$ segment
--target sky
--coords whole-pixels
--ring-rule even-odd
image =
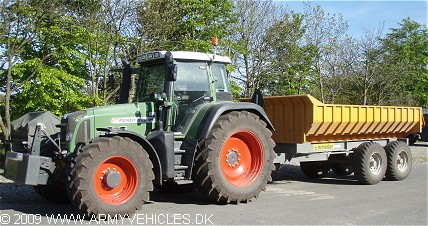
[[[313,1],[308,1],[314,5],[319,4],[325,12],[329,12],[331,14],[342,14],[343,18],[347,21],[349,26],[348,30],[348,34],[355,37],[359,37],[364,33],[365,29],[377,30],[383,22],[384,24],[383,35],[390,32],[389,28],[396,28],[400,27],[398,23],[408,17],[417,22],[426,26],[427,24],[427,20],[428,0],[415,0],[411,1],[401,0],[382,0],[378,1],[362,0],[358,1],[342,0],[327,1],[325,0],[317,0]],[[299,12],[303,12],[303,1],[295,0],[289,0],[275,1],[276,2],[286,3],[290,9]]]

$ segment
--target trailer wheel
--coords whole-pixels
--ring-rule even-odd
[[[310,162],[300,162],[300,167],[303,173],[307,176],[311,178],[317,179],[322,178],[327,176],[330,168],[329,167],[327,162],[325,161],[312,161]]]
[[[275,169],[273,161],[275,155],[273,149],[275,144],[271,138],[272,132],[266,128],[266,123],[254,114],[244,111],[240,112],[232,112],[220,117],[215,124],[208,137],[200,142],[193,172],[193,178],[199,190],[215,201],[221,203],[239,203],[242,201],[247,202],[252,198],[258,196],[261,191],[265,189],[267,182],[271,180],[271,172]]]
[[[71,176],[68,187],[72,203],[77,207],[80,212],[88,216],[103,214],[111,216],[126,215],[131,216],[136,210],[141,208],[144,202],[149,201],[149,191],[153,190],[152,180],[155,178],[152,170],[153,166],[148,155],[142,147],[137,143],[128,138],[117,137],[106,137],[98,138],[82,148],[82,152],[75,158],[75,165],[71,172]]]
[[[371,142],[361,143],[354,151],[353,158],[353,164],[354,174],[361,183],[373,185],[378,183],[384,178],[387,166],[387,159],[385,151],[382,146],[377,143]]]
[[[412,155],[409,146],[403,142],[399,141],[395,141],[387,144],[384,148],[386,152],[388,161],[386,173],[386,177],[387,179],[396,181],[405,179],[410,173],[412,166]]]

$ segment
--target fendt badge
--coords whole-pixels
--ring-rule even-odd
[[[155,118],[153,117],[128,117],[126,118],[112,118],[111,121],[112,124],[132,124],[136,123],[140,124],[147,123],[153,123]]]

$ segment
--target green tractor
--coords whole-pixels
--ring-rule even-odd
[[[262,107],[255,103],[247,102],[233,102],[226,69],[226,65],[232,63],[228,57],[195,52],[169,51],[158,51],[141,54],[137,59],[135,67],[125,62],[121,87],[120,104],[98,107],[75,112],[65,115],[61,122],[59,137],[55,140],[48,134],[44,134],[43,124],[38,125],[34,135],[33,143],[27,152],[8,152],[6,158],[5,176],[19,183],[34,185],[39,193],[52,200],[68,197],[81,213],[91,216],[100,214],[119,215],[131,215],[149,200],[149,192],[156,186],[162,187],[174,185],[179,186],[193,183],[199,191],[218,203],[234,203],[247,202],[252,198],[257,197],[271,179],[271,173],[274,168],[274,142],[271,138],[273,127]],[[128,103],[132,74],[138,74],[137,88],[132,103]],[[55,145],[47,151],[41,151],[40,144],[44,136]]]

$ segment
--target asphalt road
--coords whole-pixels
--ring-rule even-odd
[[[320,180],[309,180],[304,177],[297,166],[285,165],[279,170],[274,172],[274,181],[267,186],[267,190],[261,194],[259,198],[247,204],[231,205],[220,205],[212,204],[197,191],[178,194],[167,194],[156,191],[151,194],[152,202],[147,204],[131,218],[123,219],[122,218],[101,220],[90,219],[86,221],[75,220],[79,217],[71,204],[53,204],[42,199],[33,192],[31,187],[24,187],[10,183],[0,183],[0,189],[15,189],[23,194],[15,198],[0,197],[0,224],[43,224],[47,225],[80,224],[138,224],[142,225],[149,224],[294,224],[314,224],[341,225],[348,224],[381,225],[389,224],[398,225],[408,224],[415,225],[427,225],[427,162],[415,164],[409,177],[403,181],[383,181],[375,186],[359,185],[354,177],[335,177],[333,173],[327,178]]]

